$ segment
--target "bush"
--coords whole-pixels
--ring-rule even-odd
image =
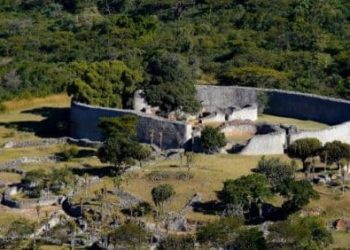
[[[191,236],[173,236],[171,235],[166,238],[162,239],[159,243],[157,250],[190,250],[195,249],[195,241],[193,237]]]
[[[75,145],[71,145],[65,144],[61,146],[61,151],[59,155],[60,156],[64,159],[62,160],[68,161],[77,156],[79,152],[79,148]]]
[[[218,151],[218,150],[226,145],[226,141],[225,136],[218,128],[209,127],[205,127],[202,132],[201,139],[201,144],[204,150],[209,153],[214,153]]]
[[[0,104],[0,113],[5,113],[7,109],[5,105],[1,103]]]

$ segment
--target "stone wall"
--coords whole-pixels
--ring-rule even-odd
[[[246,155],[266,155],[283,154],[284,152],[284,148],[286,144],[286,131],[282,129],[277,129],[275,132],[264,134],[257,135],[250,139],[247,144],[242,150],[239,154]]]
[[[181,147],[191,138],[192,126],[182,122],[172,121],[162,118],[131,110],[127,110],[99,107],[73,102],[71,106],[70,121],[71,133],[72,137],[80,139],[85,138],[95,141],[98,141],[102,139],[100,131],[98,128],[99,121],[101,117],[119,117],[128,114],[139,116],[139,122],[137,128],[137,136],[140,141],[146,143],[152,143],[165,148],[177,148]]]
[[[265,112],[269,114],[294,118],[301,119],[318,121],[326,124],[333,125],[348,121],[350,121],[350,102],[344,100],[296,92],[271,89],[262,89],[246,87],[232,86],[216,86],[204,85],[202,86],[197,86],[197,97],[201,102],[204,107],[208,110],[212,110],[218,108],[227,108],[231,106],[241,106],[250,105],[258,102],[257,100],[258,92],[266,93],[269,101],[268,106]]]
[[[304,138],[316,138],[320,140],[323,144],[327,142],[331,142],[335,140],[338,140],[350,144],[350,122],[346,122],[341,124],[330,127],[322,130],[312,131],[301,131],[297,133],[293,134],[290,135],[289,139],[290,143],[294,142],[296,140]]]
[[[256,121],[258,118],[258,108],[256,104],[250,106],[244,107],[241,109],[237,109],[232,112],[233,113],[229,115],[227,120],[229,121],[238,120],[247,120]]]

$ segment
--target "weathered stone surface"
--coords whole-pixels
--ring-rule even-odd
[[[191,138],[192,126],[182,122],[172,121],[159,117],[150,115],[132,110],[128,110],[108,108],[87,105],[73,102],[71,108],[71,135],[75,138],[86,138],[95,141],[102,140],[102,136],[98,128],[98,124],[101,117],[119,117],[128,114],[130,114],[138,116],[139,120],[137,128],[137,135],[140,142],[155,144],[162,148],[177,148],[181,147]]]

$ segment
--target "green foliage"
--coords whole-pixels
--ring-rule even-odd
[[[161,110],[167,113],[176,110],[182,110],[188,112],[196,112],[199,108],[199,104],[195,97],[196,90],[194,86],[194,78],[190,71],[190,68],[178,54],[163,52],[159,52],[152,56],[148,61],[147,68],[146,70],[149,75],[149,79],[145,89],[146,100],[152,105],[159,106]]]
[[[242,205],[248,207],[254,202],[257,203],[262,201],[262,200],[271,196],[271,192],[267,178],[263,175],[259,174],[251,174],[249,175],[238,178],[239,179],[228,180],[224,182],[224,186],[221,192],[220,197],[225,203],[229,204],[233,204]]]
[[[147,231],[139,225],[132,223],[126,223],[113,230],[110,234],[109,232],[110,241],[115,247],[120,246],[126,247],[127,246],[134,246],[132,247],[141,246],[147,243],[148,235]]]
[[[151,191],[152,197],[154,204],[158,207],[163,211],[164,205],[171,197],[175,195],[175,192],[173,186],[169,184],[161,184],[161,185],[154,187]]]
[[[34,231],[34,224],[29,221],[30,220],[24,219],[20,219],[22,220],[16,220],[11,223],[9,227],[6,235],[9,239],[16,240],[22,240],[26,238],[31,235]]]
[[[157,247],[157,250],[194,250],[195,248],[195,241],[193,237],[191,236],[175,236],[169,235],[169,236],[165,238],[160,241]]]
[[[117,117],[102,117],[100,120],[99,127],[103,134],[106,138],[113,136],[124,137],[132,139],[136,137],[137,125],[138,121],[138,117],[133,115],[123,115],[125,116]]]
[[[122,61],[106,61],[90,63],[85,61],[83,62],[76,62],[71,65],[72,74],[75,76],[68,88],[68,93],[73,96],[73,100],[89,104],[112,107],[123,108],[130,107],[131,105],[130,99],[135,91],[139,86],[142,80],[142,76],[140,72],[129,69]]]
[[[216,77],[223,83],[256,86],[276,87],[350,98],[349,72],[349,25],[350,7],[347,1],[336,0],[328,1],[320,0],[300,1],[290,0],[254,1],[228,0],[182,1],[182,5],[176,0],[161,1],[155,0],[140,1],[134,0],[2,0],[0,6],[0,101],[16,97],[45,95],[64,91],[69,82],[76,94],[76,99],[95,104],[118,107],[130,105],[129,99],[134,89],[141,84],[147,90],[148,79],[142,84],[142,72],[149,70],[148,63],[156,60],[165,64],[161,75],[168,75],[168,72],[190,72],[187,85],[183,80],[182,75],[175,81],[152,88],[150,97],[155,103],[162,102],[161,108],[166,111],[181,106],[194,112],[198,105],[193,100],[193,76],[200,77],[202,73]],[[164,55],[174,55],[175,60],[162,60],[156,51],[164,51]],[[179,71],[179,64],[174,64],[173,70],[167,66],[178,62],[177,58],[182,58],[184,67]],[[150,79],[159,78],[158,74],[153,71],[145,78]],[[177,95],[180,99],[167,99]],[[123,71],[128,75],[124,79]]]
[[[136,156],[140,145],[138,142],[125,138],[119,137],[113,134],[112,137],[109,137],[98,150],[98,156],[101,162],[105,163],[110,162],[114,167],[119,168],[125,164],[132,163]]]
[[[219,77],[222,84],[227,85],[238,84],[238,85],[255,87],[272,88],[283,88],[285,83],[288,78],[288,73],[282,72],[272,69],[255,66],[246,66],[248,67],[234,68],[230,68],[223,72]]]
[[[326,143],[322,149],[321,154],[321,158],[325,163],[327,160],[327,164],[331,164],[336,163],[338,166],[341,160],[350,160],[350,145],[339,141],[332,141],[334,142],[330,142]]]
[[[61,151],[59,155],[64,159],[62,160],[68,161],[72,159],[77,156],[79,152],[79,148],[75,145],[72,145],[64,144],[60,146],[60,151]]]
[[[4,104],[0,103],[0,114],[3,113],[7,112],[6,111],[6,106]]]
[[[197,232],[197,242],[208,244],[217,247],[224,246],[230,241],[236,238],[239,230],[243,223],[240,218],[234,217],[224,217],[216,221],[207,223],[207,224],[199,228]]]
[[[224,133],[220,132],[221,131],[217,128],[209,127],[205,127],[202,132],[201,135],[201,144],[204,150],[205,150],[210,153],[214,153],[218,151],[218,150],[226,145],[226,141]]]
[[[294,212],[300,209],[309,203],[311,199],[317,199],[319,198],[319,194],[313,188],[309,181],[304,180],[296,181],[290,178],[289,178],[285,180],[277,187],[277,189],[281,195],[287,198],[287,201],[283,204],[283,208],[288,212]]]
[[[108,162],[112,164],[117,168],[119,168],[126,164],[130,164],[137,160],[141,161],[147,159],[150,155],[151,152],[149,148],[137,142],[136,137],[136,132],[138,120],[137,116],[129,115],[125,115],[121,117],[111,118],[102,118],[99,124],[99,128],[101,129],[102,133],[106,139],[102,146],[99,149],[97,154],[101,162]]]
[[[233,245],[235,249],[246,250],[263,250],[268,249],[267,246],[263,233],[256,228],[252,228],[245,230],[241,231],[239,235],[235,240],[233,244]]]
[[[272,187],[275,187],[282,183],[285,180],[289,178],[293,178],[296,170],[296,168],[295,164],[291,163],[282,162],[279,158],[272,158],[266,159],[264,155],[259,161],[258,164],[256,171],[259,173],[264,174],[267,178],[269,182]]]
[[[323,249],[333,243],[333,238],[331,232],[327,231],[326,224],[322,219],[318,217],[306,217],[294,216],[285,221],[278,222],[269,227],[270,234],[269,237],[271,241],[276,240],[282,243],[282,247],[291,247],[291,246],[295,249],[309,249],[318,250]]]
[[[290,145],[287,151],[287,152],[290,157],[302,159],[300,160],[303,162],[304,170],[305,168],[306,160],[307,158],[316,156],[320,151],[322,147],[322,145],[320,141],[316,138],[304,138],[306,139],[301,139],[297,140]]]

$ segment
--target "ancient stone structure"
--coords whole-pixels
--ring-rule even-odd
[[[276,127],[268,133],[258,133],[245,144],[240,153],[245,155],[268,154],[281,154],[290,143],[298,139],[310,137],[316,137],[323,143],[339,140],[350,144],[350,101],[288,91],[232,86],[206,86],[197,86],[197,97],[205,111],[212,113],[206,120],[213,121],[244,119],[255,120],[259,104],[260,94],[266,94],[268,101],[264,113],[275,115],[322,122],[334,126],[318,131],[295,131],[284,126]],[[72,137],[80,139],[85,138],[93,141],[97,141],[102,139],[98,126],[99,118],[104,117],[116,117],[128,114],[133,114],[139,116],[139,123],[137,129],[138,139],[142,142],[158,145],[163,148],[175,148],[182,147],[192,142],[192,126],[183,122],[173,121],[155,116],[149,115],[139,111],[146,106],[141,93],[137,92],[134,105],[138,111],[108,108],[92,106],[79,103],[72,103],[71,112],[71,127]],[[221,110],[229,110],[233,107],[243,107],[229,114],[217,112]]]
[[[102,136],[98,126],[101,117],[118,117],[129,114],[132,115],[136,115],[139,119],[137,129],[137,135],[139,140],[144,143],[155,144],[162,148],[168,149],[169,148],[177,148],[182,147],[190,140],[192,131],[192,126],[183,122],[174,121],[132,110],[117,109],[94,106],[73,102],[71,106],[70,118],[71,134],[73,137],[78,139],[85,138],[95,141],[102,140]]]
[[[249,155],[260,154],[269,154],[282,153],[284,148],[297,139],[308,138],[312,137],[317,138],[323,143],[339,140],[346,143],[350,143],[350,112],[350,101],[314,95],[295,92],[272,89],[264,89],[234,86],[197,86],[197,97],[205,108],[209,110],[214,110],[218,108],[227,108],[233,105],[239,106],[243,106],[251,104],[259,104],[259,94],[263,93],[267,95],[268,101],[265,113],[274,115],[308,120],[312,120],[332,125],[331,127],[316,131],[288,131],[288,128],[285,133],[281,131],[262,135],[258,135],[249,140],[245,148],[240,153]]]

